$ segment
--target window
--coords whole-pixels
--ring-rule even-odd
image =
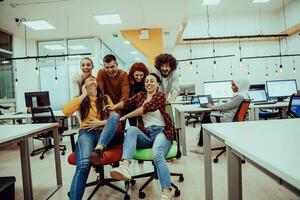
[[[12,50],[12,35],[11,35],[0,30],[0,99],[13,99],[15,98],[14,85],[13,66],[11,61],[6,61],[7,58],[11,58],[13,53]]]

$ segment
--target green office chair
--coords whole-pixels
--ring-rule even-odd
[[[153,156],[151,147],[146,149],[137,149],[133,157],[135,160],[142,161],[151,161],[153,166],[154,166],[154,171],[152,172],[142,174],[134,176],[131,178],[130,182],[133,186],[136,182],[135,179],[147,177],[149,177],[149,178],[143,185],[139,190],[139,198],[143,199],[146,195],[143,191],[151,182],[154,178],[158,179],[156,168],[153,161]],[[181,156],[179,138],[179,129],[174,129],[174,133],[177,141],[173,141],[168,153],[167,152],[166,159],[168,160],[174,158],[180,158]],[[169,114],[172,120],[174,126],[174,120],[172,112],[172,108],[171,105],[166,105],[166,110]],[[172,173],[171,171],[170,175],[173,176],[178,176],[179,178],[179,182],[183,182],[184,181],[184,177],[182,173]],[[177,186],[173,183],[171,183],[173,188],[175,189],[175,196],[180,196],[180,191]],[[127,181],[126,180],[125,184],[129,185],[129,181]]]

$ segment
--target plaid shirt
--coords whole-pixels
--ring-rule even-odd
[[[172,121],[169,115],[166,111],[165,109],[166,103],[166,99],[164,93],[160,92],[158,92],[154,95],[150,101],[144,104],[145,101],[147,97],[147,93],[145,92],[140,92],[138,93],[132,97],[124,101],[124,108],[127,109],[136,109],[142,106],[143,106],[143,114],[145,114],[149,112],[153,112],[157,110],[159,110],[161,113],[165,122],[166,126],[164,130],[164,134],[165,134],[167,139],[171,141],[174,140],[174,132],[173,128]],[[147,130],[145,129],[143,121],[142,116],[138,116],[140,117],[137,117],[138,124],[138,128],[144,133],[148,136]]]

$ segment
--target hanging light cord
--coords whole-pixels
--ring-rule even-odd
[[[207,11],[206,9],[207,13],[206,12],[207,16],[207,33],[209,37],[211,37],[210,32],[210,24],[209,13],[209,9],[207,5]]]
[[[285,35],[287,34],[287,30],[286,17],[285,3],[284,0],[282,0],[283,7],[283,11],[284,23],[284,29]],[[288,51],[288,44],[287,37],[285,36],[285,40],[287,48]]]
[[[278,42],[279,40],[279,52],[280,64],[282,67],[282,58],[281,53],[282,55],[281,50],[281,42],[279,38]]]
[[[260,33],[262,36],[262,23],[261,10],[261,5],[259,5],[259,15],[260,29]]]

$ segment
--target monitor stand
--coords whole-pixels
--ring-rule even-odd
[[[278,102],[282,102],[285,101],[283,100],[287,98],[285,97],[279,97],[277,98]]]
[[[188,95],[183,95],[182,97],[182,101],[187,101],[188,99]]]

